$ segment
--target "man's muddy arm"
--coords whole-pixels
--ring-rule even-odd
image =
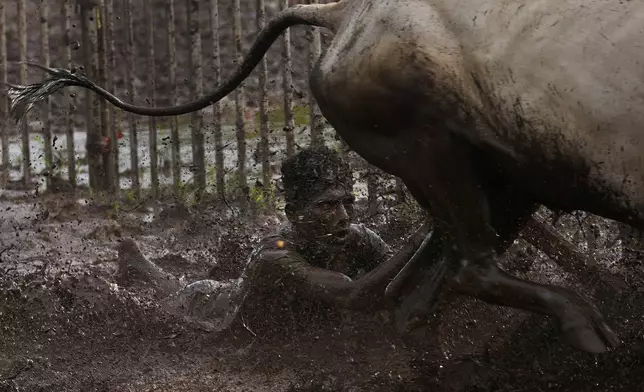
[[[273,264],[273,270],[279,274],[278,279],[285,281],[286,285],[294,288],[303,296],[336,307],[364,310],[367,304],[375,304],[384,298],[384,290],[389,283],[414,254],[428,233],[431,225],[425,224],[414,233],[403,247],[387,260],[358,280],[354,281],[342,273],[326,269],[311,266],[302,256],[293,250],[283,249],[266,250],[262,252],[262,263],[268,262]]]
[[[271,275],[288,287],[295,289],[298,295],[336,307],[344,307],[351,295],[358,285],[347,276],[339,272],[311,266],[302,256],[293,250],[280,249],[262,251],[261,262],[272,264]]]

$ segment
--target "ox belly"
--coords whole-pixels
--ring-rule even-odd
[[[512,8],[505,2],[475,1],[461,10],[451,9],[440,1],[370,2],[357,0],[327,51],[320,59],[311,80],[311,86],[324,114],[353,149],[381,168],[402,178],[408,183],[421,183],[423,165],[450,165],[449,161],[432,160],[432,145],[439,133],[449,133],[472,146],[472,160],[482,174],[491,177],[499,176],[522,189],[529,198],[555,208],[584,210],[644,227],[644,139],[643,124],[644,74],[637,70],[638,59],[644,55],[631,48],[634,38],[644,42],[644,33],[637,28],[644,15],[611,17],[608,32],[614,36],[610,43],[601,44],[603,31],[590,29],[594,34],[580,32],[581,25],[565,19],[574,17],[574,6],[585,2],[568,1],[566,10],[557,13],[564,30],[549,33],[546,23],[533,23],[534,15],[555,4],[551,1],[536,2],[542,7],[525,7],[533,18],[524,17],[525,23],[505,32],[491,24],[507,25],[523,2]],[[462,17],[487,15],[496,11],[497,18],[474,23]],[[626,23],[631,34],[626,39],[616,20]],[[633,77],[634,85],[626,87],[627,77]]]
[[[644,228],[644,92],[644,28],[644,2],[611,2],[576,0],[502,1],[479,0],[457,1],[432,0],[439,5],[451,32],[456,30],[466,58],[481,87],[481,102],[485,112],[494,114],[497,127],[493,128],[506,145],[512,145],[523,158],[524,169],[516,174],[539,173],[529,190],[534,194],[543,197],[542,203],[558,205],[567,209],[582,209]]]

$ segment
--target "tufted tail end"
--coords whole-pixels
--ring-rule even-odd
[[[58,68],[51,68],[30,62],[20,62],[29,66],[37,68],[44,71],[50,76],[40,82],[27,85],[6,84],[7,88],[6,92],[10,100],[10,115],[19,125],[25,116],[36,104],[51,95],[66,87],[75,86],[90,87],[93,83],[83,75],[76,73],[76,70],[70,70]]]

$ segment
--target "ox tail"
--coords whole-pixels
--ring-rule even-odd
[[[90,89],[117,107],[125,111],[140,115],[153,116],[173,116],[185,114],[203,109],[219,101],[240,85],[249,75],[260,61],[273,43],[285,29],[297,25],[305,25],[325,27],[335,31],[345,4],[344,0],[336,3],[296,5],[288,8],[277,14],[259,34],[251,48],[236,71],[222,84],[214,91],[196,100],[176,106],[160,107],[153,107],[137,106],[124,102],[120,99],[77,72],[64,69],[47,67],[26,61],[27,65],[38,68],[48,73],[49,77],[38,83],[25,86],[8,84],[7,92],[10,99],[11,115],[19,123],[33,106],[47,97],[66,87],[75,86]]]

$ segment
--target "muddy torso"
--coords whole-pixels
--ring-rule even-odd
[[[423,184],[422,165],[433,164],[427,154],[437,132],[448,132],[473,147],[478,166],[485,175],[502,176],[522,187],[527,197],[557,208],[582,209],[616,218],[644,222],[644,132],[640,125],[644,120],[644,112],[638,109],[644,102],[642,76],[634,72],[638,59],[644,55],[634,52],[636,37],[644,39],[639,16],[628,17],[634,10],[621,8],[601,17],[607,10],[598,9],[585,17],[588,22],[600,18],[603,31],[587,26],[584,34],[573,18],[586,9],[580,1],[530,3],[516,2],[367,1],[358,0],[351,3],[331,45],[321,57],[312,75],[311,87],[323,113],[353,149],[379,167],[402,178],[408,183]],[[610,34],[613,44],[602,43],[601,34]],[[559,27],[550,29],[545,20]],[[633,85],[624,84],[632,77]]]

